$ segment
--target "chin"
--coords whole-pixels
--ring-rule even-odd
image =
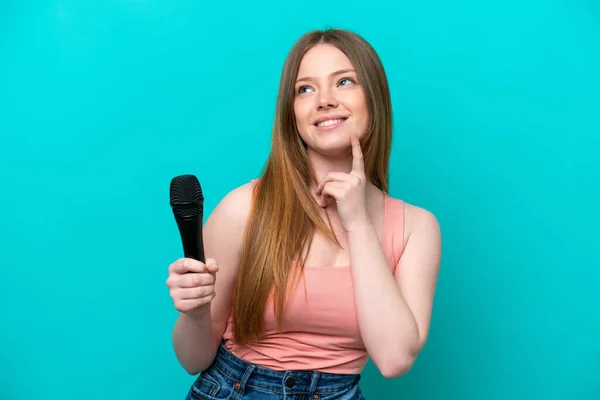
[[[332,157],[347,156],[350,149],[350,143],[349,138],[343,138],[339,136],[336,138],[317,138],[314,142],[309,144],[309,146],[313,151],[323,155]]]
[[[348,152],[351,147],[350,137],[350,133],[353,132],[354,127],[348,125],[326,130],[318,129],[313,125],[311,125],[301,135],[308,146],[310,148],[317,153],[329,156],[347,156]]]

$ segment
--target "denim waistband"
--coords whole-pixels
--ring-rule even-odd
[[[211,367],[235,381],[239,382],[241,389],[248,385],[280,393],[319,393],[323,394],[339,392],[358,384],[361,374],[337,374],[306,370],[299,370],[277,371],[248,362],[238,357],[232,353],[221,343]]]

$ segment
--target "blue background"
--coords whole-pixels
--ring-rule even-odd
[[[395,126],[391,166],[391,194],[435,212],[443,229],[443,258],[429,341],[412,370],[406,376],[388,382],[369,362],[364,374],[364,391],[368,399],[600,399],[599,189],[600,185],[600,5],[594,0],[564,1],[548,0],[377,2],[250,2],[71,0],[34,2],[3,0],[0,5],[0,307],[0,399],[182,399],[193,380],[177,363],[169,340],[176,315],[165,284],[168,265],[183,253],[168,201],[168,186],[173,176],[192,172],[200,178],[206,197],[206,214],[230,190],[258,176],[268,153],[280,70],[289,48],[303,33],[314,28],[341,27],[356,31],[372,43],[384,61],[393,95]]]

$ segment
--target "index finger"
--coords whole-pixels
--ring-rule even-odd
[[[181,274],[185,273],[190,272],[202,273],[207,271],[206,266],[200,261],[189,258],[183,258],[175,262],[172,266],[172,271]]]
[[[352,173],[359,175],[364,175],[364,166],[363,155],[359,139],[356,133],[351,133],[351,139],[353,159],[353,164]]]

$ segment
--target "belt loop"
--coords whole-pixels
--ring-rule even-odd
[[[313,371],[312,376],[309,392],[310,396],[312,396],[316,399],[319,397],[314,397],[314,396],[317,391],[318,384],[321,374],[319,371]]]
[[[239,394],[243,394],[245,389],[245,387],[249,378],[256,367],[254,364],[250,364],[246,369],[239,382],[237,382],[234,386],[236,390]]]

